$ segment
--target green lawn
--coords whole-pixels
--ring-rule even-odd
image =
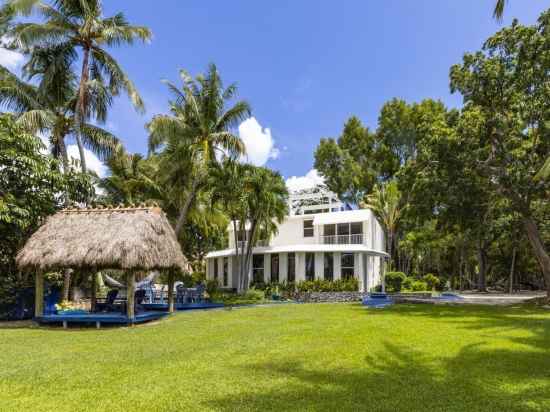
[[[244,410],[427,411],[550,411],[550,312],[535,308],[459,307],[399,305],[385,310],[367,310],[358,305],[334,304],[291,305],[180,313],[158,323],[131,328],[89,329],[18,328],[0,324],[0,411],[127,411]]]

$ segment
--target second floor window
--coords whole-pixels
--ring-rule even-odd
[[[304,220],[303,223],[303,236],[306,237],[313,237],[314,235],[314,233],[313,220]]]

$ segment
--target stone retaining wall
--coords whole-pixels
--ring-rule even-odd
[[[298,302],[310,302],[314,303],[319,302],[352,302],[361,301],[367,293],[355,291],[351,291],[347,292],[297,292],[291,297]],[[397,301],[402,301],[407,298],[428,299],[431,297],[431,293],[428,292],[424,293],[410,293],[388,294]]]
[[[351,291],[349,292],[299,292],[294,295],[294,300],[301,302],[354,302],[363,300],[364,292]]]

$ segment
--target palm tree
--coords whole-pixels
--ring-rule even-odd
[[[175,228],[176,233],[180,232],[186,222],[190,210],[195,203],[197,196],[208,181],[209,172],[219,165],[219,159],[227,157],[237,157],[244,154],[245,148],[240,138],[232,132],[251,112],[249,105],[244,101],[239,101],[228,108],[228,103],[236,94],[236,84],[231,84],[225,89],[215,65],[211,64],[206,74],[197,76],[194,80],[186,71],[180,71],[180,76],[183,84],[181,90],[171,82],[166,82],[175,99],[170,102],[171,115],[156,115],[147,126],[150,133],[149,140],[149,149],[151,154],[162,147],[161,158],[161,176],[173,202],[178,210]]]
[[[66,82],[61,83],[57,81],[48,84],[49,80],[44,77],[37,86],[24,81],[4,67],[0,65],[0,105],[14,113],[17,123],[33,134],[41,133],[47,136],[52,154],[55,158],[60,159],[66,174],[70,169],[70,164],[67,152],[66,137],[75,133],[75,127],[73,114],[77,98],[76,82],[68,76]],[[115,148],[120,145],[119,140],[111,133],[97,126],[85,122],[81,127],[83,143],[102,160],[107,159]],[[110,99],[101,88],[100,84],[94,83],[89,104],[95,112],[104,112],[110,103]]]
[[[122,146],[119,146],[112,156],[106,161],[111,173],[100,181],[99,186],[106,191],[104,198],[108,203],[116,203],[131,204],[140,202],[155,201],[159,201],[162,197],[162,190],[158,185],[154,177],[158,170],[157,160],[154,156],[146,159],[140,154],[130,154],[126,152]]]
[[[285,182],[278,173],[263,167],[258,167],[248,164],[243,164],[233,161],[226,161],[218,171],[215,179],[216,183],[213,200],[219,203],[231,221],[233,228],[235,250],[239,274],[238,291],[243,293],[248,287],[249,283],[248,274],[251,262],[253,249],[259,239],[269,240],[273,234],[277,233],[277,222],[281,223],[288,212],[288,193]],[[247,233],[247,242],[239,242],[239,233]]]
[[[376,185],[372,193],[366,196],[363,206],[371,209],[381,224],[386,235],[386,242],[388,254],[391,262],[392,252],[395,236],[402,211],[402,203],[401,194],[398,189],[396,181],[391,181],[382,186]]]
[[[144,110],[144,105],[134,85],[116,61],[105,49],[107,47],[133,44],[136,40],[147,41],[151,38],[151,30],[142,26],[133,26],[129,24],[122,13],[107,18],[103,17],[102,0],[56,0],[51,5],[38,0],[9,0],[6,6],[15,14],[24,15],[35,13],[44,18],[44,23],[24,22],[16,24],[9,33],[14,46],[25,53],[32,54],[38,51],[42,53],[63,56],[71,66],[79,57],[77,51],[81,51],[82,64],[76,103],[74,109],[74,127],[76,141],[79,149],[82,171],[86,172],[83,141],[85,131],[84,124],[90,114],[91,91],[94,83],[107,84],[110,96],[117,96],[124,90],[137,110]]]

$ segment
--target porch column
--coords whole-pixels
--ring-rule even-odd
[[[90,306],[91,312],[95,312],[97,300],[97,272],[94,268],[94,270],[90,270],[89,272],[91,275],[91,297]]]
[[[131,320],[135,319],[134,306],[135,283],[135,275],[134,271],[130,271],[127,275],[127,317]]]
[[[334,252],[333,257],[334,265],[334,269],[333,280],[337,280],[341,279],[341,253],[339,252]]]
[[[174,311],[174,272],[171,268],[168,272],[168,309],[169,313],[175,312]]]
[[[39,317],[43,316],[44,302],[44,280],[42,271],[38,270],[35,274],[35,317]]]
[[[322,252],[315,252],[314,259],[314,266],[315,278],[316,280],[320,280],[324,279],[324,253]]]

